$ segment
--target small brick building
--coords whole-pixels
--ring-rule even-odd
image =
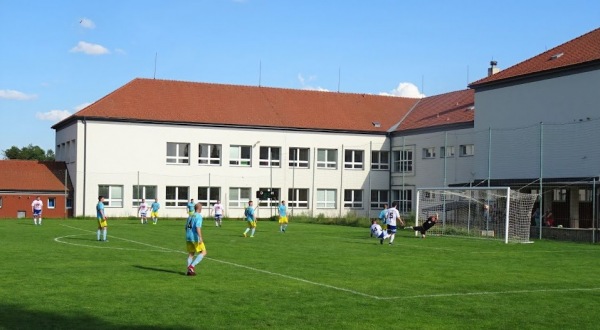
[[[43,203],[42,218],[64,218],[72,216],[72,186],[69,179],[65,162],[46,162],[26,160],[0,160],[0,218],[32,218],[32,202],[39,196]]]

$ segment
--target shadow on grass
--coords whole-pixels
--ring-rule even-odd
[[[80,311],[67,315],[45,311],[31,310],[19,305],[0,303],[0,328],[9,330],[26,329],[85,329],[89,330],[96,329],[113,329],[136,330],[148,329],[151,330],[173,330],[177,329],[190,330],[194,328],[179,325],[175,326],[158,326],[139,324],[141,325],[129,325],[115,324]]]
[[[183,272],[174,271],[170,269],[166,269],[151,267],[142,266],[138,265],[134,265],[133,267],[144,270],[147,270],[159,272],[169,273],[181,275],[187,275],[185,274],[187,273]]]

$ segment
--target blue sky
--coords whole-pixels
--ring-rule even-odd
[[[496,60],[500,68],[506,68],[574,38],[600,27],[600,0],[555,1],[551,0],[478,1],[326,0],[132,0],[65,1],[0,0],[0,123],[0,151],[16,146],[38,145],[45,149],[54,149],[54,123],[104,96],[137,77],[245,85],[259,85],[284,88],[325,90],[342,92],[399,95],[413,97],[434,95],[464,89],[468,83],[485,77],[490,60]]]

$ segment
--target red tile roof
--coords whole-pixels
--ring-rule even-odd
[[[63,162],[46,162],[27,160],[0,160],[0,191],[29,191],[34,192],[57,191],[64,191],[66,164]]]
[[[396,132],[400,131],[435,127],[452,124],[469,123],[473,123],[474,119],[474,89],[468,89],[429,97],[420,100],[420,101],[409,114],[400,124],[397,128]]]
[[[85,117],[89,119],[96,118],[119,120],[170,122],[218,125],[226,125],[304,129],[355,131],[384,133],[409,111],[419,99],[386,96],[272,88],[163,80],[145,79],[138,78],[133,80],[89,106],[52,127],[56,129],[73,120]],[[381,126],[377,127],[373,122],[379,122]]]
[[[472,83],[468,86],[476,88],[482,85],[514,78],[518,78],[538,73],[549,72],[581,65],[591,62],[600,61],[600,28],[599,28],[547,51],[543,53],[511,67],[501,71],[493,75]]]

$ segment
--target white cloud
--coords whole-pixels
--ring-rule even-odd
[[[380,92],[379,95],[392,96],[404,97],[411,98],[422,98],[426,96],[420,92],[417,86],[411,83],[407,82],[401,82],[397,87],[389,92]]]
[[[308,85],[307,82],[314,81],[318,78],[314,75],[312,75],[307,78],[305,78],[300,72],[297,77],[302,87],[302,89],[306,90],[325,91],[330,91],[327,89],[323,88],[319,86],[316,86]]]
[[[82,41],[80,41],[77,45],[70,50],[70,52],[80,52],[84,53],[88,55],[99,55],[106,54],[110,53],[108,49],[100,45],[96,44],[89,43]]]
[[[52,111],[45,112],[43,113],[39,112],[35,115],[37,119],[57,122],[71,115],[70,111],[64,110],[50,110]]]
[[[84,104],[77,105],[74,109],[77,111],[79,111],[85,108],[91,104],[92,103],[82,103]]]
[[[37,98],[37,95],[33,94],[27,94],[19,91],[13,90],[0,90],[0,99],[17,100],[32,100]]]
[[[80,25],[84,28],[90,29],[94,29],[95,27],[95,23],[90,19],[86,18],[82,18],[80,21]]]

